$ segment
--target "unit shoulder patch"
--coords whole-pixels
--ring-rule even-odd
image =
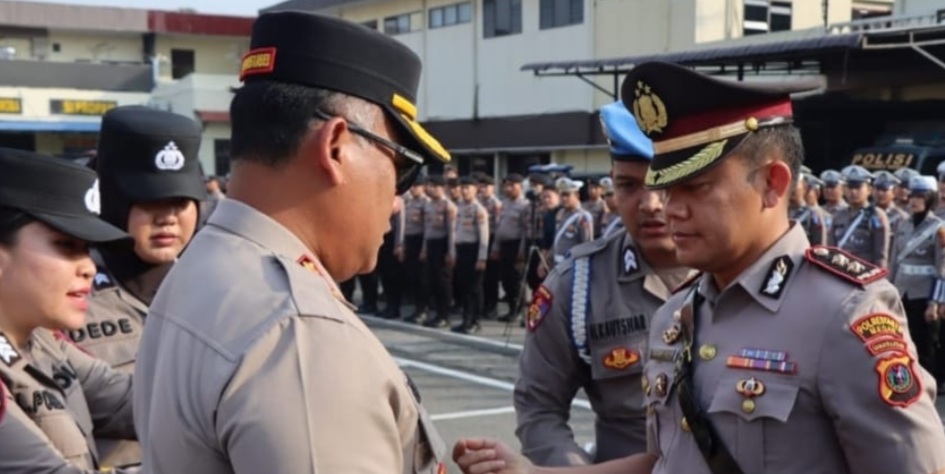
[[[820,246],[814,246],[806,250],[806,259],[817,267],[852,283],[863,286],[881,279],[887,275],[888,271],[834,247]]]
[[[875,369],[879,376],[879,393],[883,402],[894,407],[907,407],[919,399],[922,392],[922,383],[915,370],[913,358],[905,353],[896,353],[876,361]]]
[[[872,313],[857,319],[850,324],[850,330],[856,335],[865,343],[869,343],[875,339],[883,337],[889,337],[895,339],[902,339],[904,331],[902,325],[896,317],[890,314],[884,313]]]
[[[553,295],[547,287],[541,285],[535,292],[531,303],[528,309],[527,314],[526,324],[528,331],[535,331],[539,326],[552,307]]]

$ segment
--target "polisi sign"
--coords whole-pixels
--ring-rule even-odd
[[[913,167],[916,160],[916,154],[899,151],[866,150],[858,152],[854,154],[851,164],[861,166],[869,170],[885,170],[894,171],[904,167]]]

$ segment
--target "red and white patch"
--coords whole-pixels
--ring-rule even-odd
[[[531,303],[528,309],[526,321],[528,331],[536,330],[552,307],[553,297],[552,293],[542,284],[535,292]]]

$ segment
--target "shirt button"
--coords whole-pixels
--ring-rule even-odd
[[[706,360],[711,360],[715,358],[717,354],[717,348],[713,345],[705,344],[700,347],[699,351],[699,355],[701,359]]]
[[[747,399],[742,402],[742,410],[747,414],[753,413],[755,411],[756,407],[755,401],[751,399]]]

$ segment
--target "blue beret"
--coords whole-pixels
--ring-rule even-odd
[[[635,160],[651,161],[654,155],[652,141],[643,133],[634,117],[622,102],[620,101],[602,107],[600,114],[603,131],[610,146],[610,152],[613,159],[618,161]]]

